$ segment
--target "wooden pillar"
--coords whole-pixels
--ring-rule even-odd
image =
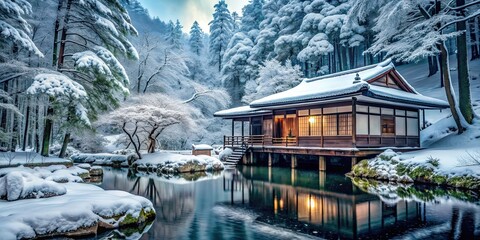
[[[291,168],[293,169],[297,168],[297,156],[293,154],[291,156]]]
[[[357,164],[357,157],[352,157],[351,160],[351,166],[353,169],[353,166]]]
[[[272,153],[268,153],[268,167],[272,167]]]
[[[250,165],[253,165],[254,163],[253,151],[250,151]]]
[[[242,140],[243,142],[244,132],[244,121],[242,120],[241,122],[242,126],[241,124],[241,128],[242,134],[241,132]]]
[[[319,186],[320,188],[324,188],[325,187],[326,179],[326,172],[322,171],[320,171],[319,174]]]
[[[249,164],[248,163],[247,154],[243,154],[242,159],[243,165]]]
[[[352,97],[352,145],[355,149],[356,145],[356,107],[357,99],[356,97]]]
[[[319,156],[319,171],[326,171],[326,160],[324,156]]]
[[[423,109],[422,112],[423,125],[422,129],[425,129],[426,125],[425,113],[425,109]]]
[[[231,135],[233,138],[234,134],[234,119],[232,119],[231,131]]]

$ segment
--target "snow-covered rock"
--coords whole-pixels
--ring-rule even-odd
[[[220,152],[218,158],[222,161],[226,161],[229,156],[232,155],[233,151],[231,148],[225,148],[224,150]]]
[[[218,158],[202,155],[197,156],[189,155],[185,155],[161,152],[162,153],[156,153],[144,155],[143,158],[133,163],[133,167],[139,170],[151,170],[159,172],[170,173],[182,173],[186,172],[209,171],[215,171],[225,169],[223,164]]]
[[[36,198],[42,198],[55,196],[62,195],[66,193],[66,189],[62,185],[50,180],[46,180],[36,176],[28,172],[20,171],[13,171],[0,178],[0,199],[5,199],[9,201],[14,201],[19,199]]]
[[[87,163],[95,165],[116,166],[123,166],[128,167],[128,162],[132,160],[133,156],[131,155],[110,154],[108,153],[100,153],[96,154],[75,154],[71,156],[71,159],[76,163]]]
[[[89,184],[75,183],[58,184],[67,190],[65,195],[42,199],[27,199],[8,202],[0,199],[0,231],[2,239],[17,239],[62,236],[70,236],[95,235],[99,229],[105,229],[116,228],[129,225],[138,225],[152,219],[155,215],[155,211],[151,202],[145,198],[121,191],[106,191],[98,187]]]

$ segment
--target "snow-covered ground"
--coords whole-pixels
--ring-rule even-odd
[[[116,228],[132,224],[139,224],[153,217],[154,211],[152,203],[147,199],[121,191],[106,191],[90,184],[78,183],[83,180],[78,176],[89,171],[76,166],[68,168],[62,165],[54,165],[47,167],[37,167],[33,169],[24,167],[6,168],[0,169],[0,199],[5,199],[0,201],[0,239],[17,239],[41,237],[49,237],[61,235],[90,234],[96,234],[98,228]]]
[[[0,167],[17,166],[23,165],[34,166],[46,166],[54,164],[64,164],[71,165],[71,160],[54,157],[44,157],[39,154],[35,152],[0,152]]]
[[[224,169],[223,163],[217,158],[203,155],[196,156],[190,155],[186,155],[176,154],[165,152],[159,152],[157,153],[147,154],[143,155],[143,158],[135,161],[133,165],[135,169],[141,170],[145,169],[150,169],[154,171],[168,173],[182,173],[187,172],[208,171],[212,170],[213,171],[220,170]]]
[[[457,135],[455,123],[448,110],[432,110],[427,112],[426,118],[432,125],[421,131],[421,144],[424,149],[401,154],[388,150],[374,159],[360,162],[352,172],[354,176],[366,177],[392,181],[410,182],[414,180],[476,189],[480,188],[480,119],[476,118],[473,124],[466,126],[466,130],[462,135]],[[397,67],[403,75],[419,92],[428,96],[446,100],[444,89],[440,87],[439,74],[429,77],[425,76],[427,67],[426,63],[412,64]],[[474,111],[480,116],[480,60],[470,62],[471,90]],[[458,91],[457,72],[452,70],[453,86]],[[453,57],[451,69],[456,70],[456,62]]]

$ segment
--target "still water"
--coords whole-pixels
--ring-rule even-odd
[[[239,167],[238,169],[226,170],[220,173],[173,176],[160,176],[153,174],[134,173],[126,169],[104,168],[104,176],[100,186],[107,190],[122,190],[149,198],[153,203],[157,213],[155,221],[139,233],[122,233],[133,237],[141,235],[141,239],[307,239],[311,238],[332,239],[480,239],[480,208],[477,193],[436,188],[374,184],[360,184],[358,188],[351,180],[343,175],[320,173],[316,171],[293,170],[281,168],[247,167]]]

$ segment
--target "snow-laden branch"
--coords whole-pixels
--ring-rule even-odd
[[[192,97],[182,102],[182,103],[186,104],[191,102],[195,100],[201,96],[205,95],[213,91],[209,90],[206,90],[206,91],[199,92],[195,92],[192,96]]]
[[[449,7],[447,8],[455,11],[457,11],[462,10],[475,5],[480,4],[480,0],[476,0],[478,1],[473,1],[469,3],[466,3],[465,5],[453,7]]]
[[[447,27],[451,26],[452,25],[460,22],[464,22],[477,17],[480,16],[480,9],[477,10],[477,11],[473,13],[468,16],[461,18],[455,20],[447,23],[441,27],[440,26],[439,31],[441,31]]]

